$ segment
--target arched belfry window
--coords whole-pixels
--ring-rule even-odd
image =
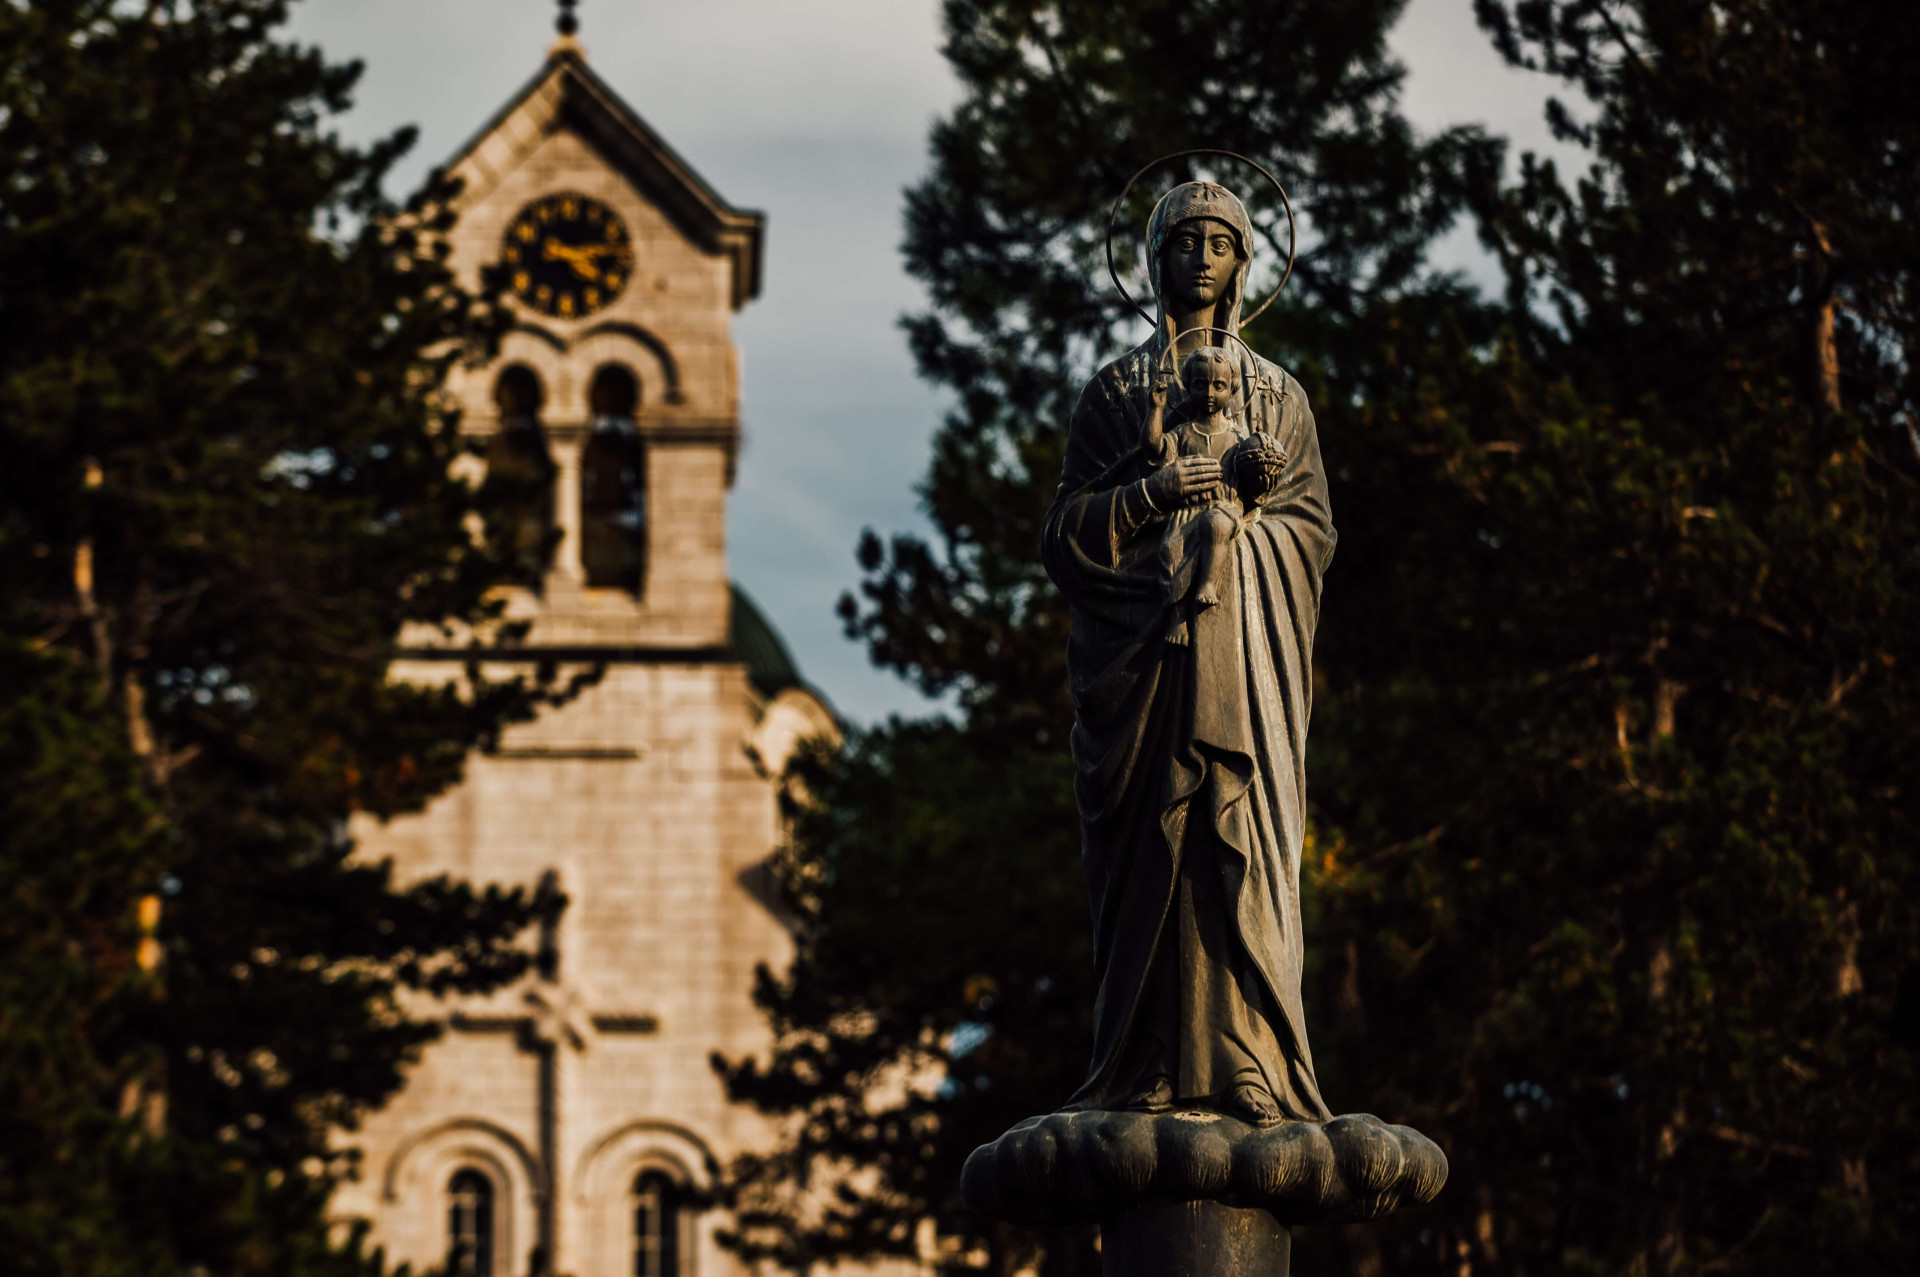
[[[640,387],[632,371],[611,363],[596,371],[589,390],[592,430],[581,461],[582,564],[588,586],[640,591],[644,572],[645,534],[645,456],[636,423]]]
[[[686,1191],[661,1171],[646,1171],[639,1175],[633,1184],[633,1277],[687,1277],[691,1266],[683,1266],[691,1231],[690,1205]]]
[[[541,583],[554,540],[553,503],[554,466],[546,448],[540,417],[545,395],[537,375],[523,364],[511,364],[500,373],[494,392],[500,427],[489,442],[486,486],[482,489],[482,503],[490,527],[496,530],[499,548],[511,558],[518,581],[535,588]]]
[[[447,1271],[454,1277],[495,1277],[494,1250],[494,1185],[486,1175],[470,1167],[456,1172],[449,1182]]]

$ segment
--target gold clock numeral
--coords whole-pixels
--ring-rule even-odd
[[[516,236],[524,242],[531,242],[536,238],[537,230],[530,221],[521,221],[515,229]]]
[[[514,274],[513,287],[516,292],[524,293],[531,287],[531,278],[529,273],[525,271],[518,271]]]
[[[600,293],[598,289],[590,287],[585,290],[584,297],[587,308],[596,309],[600,304]]]
[[[535,296],[539,303],[545,304],[551,301],[553,293],[551,286],[542,283],[536,291]]]
[[[559,312],[562,318],[571,318],[575,310],[573,294],[562,294],[559,299]]]
[[[613,273],[607,273],[602,276],[605,283],[609,290],[616,292],[622,287],[625,281],[624,276]]]

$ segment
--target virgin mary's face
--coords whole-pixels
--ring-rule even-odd
[[[1209,218],[1189,220],[1177,226],[1165,242],[1161,267],[1161,282],[1167,302],[1174,311],[1190,313],[1217,303],[1232,279],[1238,262],[1238,251],[1234,235],[1225,223]]]

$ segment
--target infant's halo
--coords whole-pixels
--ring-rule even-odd
[[[1128,292],[1118,276],[1113,254],[1113,234],[1121,208],[1128,194],[1141,177],[1160,165],[1190,156],[1207,155],[1227,157],[1249,165],[1269,181],[1280,195],[1287,216],[1289,233],[1286,266],[1280,281],[1258,307],[1239,321],[1244,325],[1251,322],[1271,305],[1290,278],[1296,254],[1297,230],[1290,200],[1285,190],[1269,170],[1257,162],[1236,152],[1215,148],[1194,148],[1164,155],[1136,171],[1123,188],[1113,205],[1107,225],[1105,249],[1110,278],[1122,297],[1135,312],[1151,325],[1156,322]]]
[[[1162,367],[1171,367],[1173,383],[1184,392],[1186,388],[1180,369],[1181,360],[1171,358],[1181,338],[1191,333],[1217,333],[1239,344],[1252,360],[1252,368],[1257,370],[1260,356],[1237,334],[1218,327],[1197,325],[1186,329],[1168,342],[1160,357],[1160,364],[1156,368],[1156,376]],[[1243,399],[1250,403],[1253,377],[1253,372],[1242,372]]]

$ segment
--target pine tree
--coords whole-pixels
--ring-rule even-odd
[[[1571,182],[1541,163],[1480,205],[1483,233],[1508,270],[1504,332],[1485,350],[1403,347],[1421,388],[1402,402],[1373,393],[1364,431],[1377,457],[1335,504],[1367,540],[1345,539],[1321,640],[1328,693],[1317,703],[1321,1005],[1341,1008],[1327,1072],[1447,1140],[1454,1179],[1435,1212],[1397,1235],[1405,1271],[1900,1272],[1913,1248],[1914,1078],[1916,690],[1908,668],[1920,591],[1912,373],[1915,175],[1904,77],[1920,35],[1897,5],[1581,1],[1480,6],[1499,48],[1573,82],[1592,111],[1554,110],[1562,136],[1590,147],[1592,169]]]
[[[0,1228],[11,1262],[22,1272],[135,1273],[146,1271],[153,1255],[125,1231],[116,1203],[115,1183],[139,1178],[141,1154],[114,1101],[153,1061],[146,1051],[105,1049],[152,992],[152,976],[138,967],[138,897],[163,871],[167,841],[118,718],[101,702],[94,679],[77,664],[9,640],[0,650],[0,804],[0,877],[8,894],[0,918],[0,1191]]]
[[[1003,1272],[1019,1267],[1036,1243],[1007,1229],[988,1233],[957,1204],[958,1170],[967,1153],[1020,1118],[1057,1106],[1077,1087],[1088,1061],[1091,958],[1067,745],[1071,717],[1064,682],[1065,611],[1038,564],[1039,527],[1059,476],[1067,412],[1098,360],[1145,334],[1105,281],[1106,208],[1140,164],[1195,145],[1230,149],[1270,165],[1312,224],[1283,300],[1245,334],[1306,384],[1327,434],[1338,430],[1347,386],[1376,359],[1365,330],[1418,278],[1427,244],[1459,211],[1473,174],[1495,168],[1498,151],[1471,130],[1420,142],[1394,107],[1400,73],[1383,48],[1400,0],[1350,4],[953,0],[945,6],[947,53],[967,96],[933,132],[933,173],[908,194],[906,258],[934,307],[905,324],[921,373],[955,393],[921,492],[940,541],[867,536],[858,551],[869,580],[842,615],[878,661],[955,704],[953,717],[893,723],[853,737],[841,755],[804,767],[786,878],[801,926],[799,958],[787,980],[765,979],[760,996],[781,1036],[774,1059],[729,1068],[734,1094],[794,1117],[795,1137],[776,1156],[741,1167],[742,1250],[796,1264],[848,1254],[913,1253],[922,1218],[965,1248],[987,1242]],[[1227,160],[1204,169],[1240,190],[1269,234],[1255,291],[1274,285],[1288,228],[1279,202],[1254,171]],[[1135,259],[1152,196],[1198,169],[1177,164],[1157,171],[1126,209],[1115,254]],[[1050,1272],[1093,1261],[1085,1234],[1047,1240]],[[843,1192],[806,1194],[848,1165],[878,1173]]]
[[[414,687],[387,680],[403,625],[492,624],[488,589],[511,575],[513,548],[469,532],[492,499],[453,476],[463,446],[436,390],[454,361],[484,353],[500,327],[496,307],[458,288],[445,264],[449,188],[438,182],[402,209],[380,192],[410,133],[355,150],[329,131],[359,72],[276,38],[284,0],[37,0],[0,8],[0,652],[6,666],[9,910],[0,1087],[11,1137],[0,1150],[0,1240],[10,1271],[26,1273],[362,1273],[374,1261],[330,1245],[321,1214],[331,1179],[352,1169],[328,1150],[327,1133],[387,1096],[436,1025],[404,1014],[402,992],[486,989],[516,976],[528,962],[512,938],[553,900],[441,880],[397,890],[384,867],[351,861],[347,819],[412,810],[457,777],[464,754],[534,707],[540,689],[518,684]],[[162,913],[144,965],[135,899]]]

